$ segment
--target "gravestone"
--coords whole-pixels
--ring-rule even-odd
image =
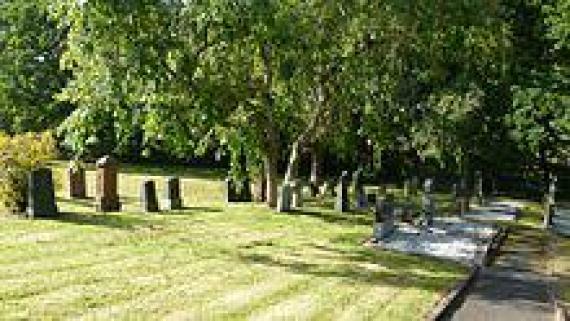
[[[459,196],[460,202],[459,206],[460,210],[460,214],[463,215],[468,212],[470,211],[470,197],[469,192],[466,180],[463,176],[460,180],[459,189]]]
[[[70,162],[70,164],[67,170],[68,184],[67,196],[71,199],[82,199],[86,198],[86,186],[85,171],[83,167],[78,165],[74,162]]]
[[[433,223],[433,219],[435,215],[435,206],[434,199],[432,194],[433,188],[433,179],[426,179],[424,185],[424,194],[422,198],[422,218],[423,224],[427,227],[431,227]]]
[[[237,194],[235,185],[233,179],[232,179],[228,177],[228,178],[225,179],[225,198],[227,203],[236,202],[238,198],[237,199]]]
[[[550,177],[550,182],[547,193],[545,196],[544,205],[544,209],[543,224],[545,228],[549,228],[552,224],[552,221],[555,210],[555,201],[556,191],[557,177],[552,175]]]
[[[266,180],[263,174],[254,179],[252,184],[251,185],[251,190],[252,198],[254,202],[265,202],[266,200]]]
[[[281,186],[279,196],[277,207],[277,211],[282,213],[285,212],[290,212],[291,210],[291,202],[292,198],[291,191],[291,186],[287,183],[286,182]]]
[[[390,236],[395,230],[394,219],[394,199],[393,195],[389,194],[382,198],[378,198],[375,208],[375,220],[373,230],[373,237],[377,240],[381,240],[385,238]]]
[[[57,216],[58,211],[55,199],[55,195],[53,179],[51,170],[46,168],[41,168],[32,171],[28,175],[28,202],[26,212],[29,217],[52,217]]]
[[[298,208],[296,209],[303,207],[303,185],[301,181],[298,180],[296,181],[291,182],[291,190],[292,194],[291,199],[291,206],[294,208]]]
[[[177,177],[167,177],[165,180],[165,186],[164,197],[163,202],[166,209],[170,211],[182,209],[182,204],[180,184],[180,179]]]
[[[252,200],[251,186],[251,182],[249,178],[246,177],[246,178],[236,184],[238,192],[238,198],[240,202],[251,202]]]
[[[315,197],[319,194],[320,194],[318,183],[311,181],[309,184],[310,193],[311,197]]]
[[[419,179],[417,176],[413,176],[410,183],[410,194],[413,196],[417,196],[418,193]]]
[[[336,196],[335,209],[340,212],[346,212],[349,210],[348,197],[348,175],[349,175],[347,171],[343,171],[341,177],[340,175],[339,181],[337,187]]]
[[[366,193],[367,204],[373,204],[373,205],[377,203],[377,199],[378,197],[376,193],[368,193],[367,195]]]
[[[155,181],[151,180],[144,180],[141,185],[140,200],[141,206],[141,210],[146,213],[153,212],[158,212],[159,210],[158,202],[157,198]]]
[[[475,174],[475,193],[477,205],[482,206],[484,205],[484,199],[483,180],[483,176],[481,171],[476,171]]]
[[[353,178],[352,183],[355,196],[355,208],[358,210],[364,209],[367,207],[366,200],[366,196],[364,190],[362,169],[359,169],[353,174]]]
[[[116,162],[111,156],[105,156],[97,161],[96,166],[96,208],[98,212],[108,212],[119,211],[121,207],[119,200],[117,185],[118,167]]]

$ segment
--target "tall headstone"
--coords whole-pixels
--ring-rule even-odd
[[[483,176],[481,171],[476,171],[475,174],[475,193],[477,204],[477,205],[481,206],[484,205],[484,199],[483,180]]]
[[[28,175],[28,201],[26,213],[30,217],[52,217],[57,216],[58,211],[55,199],[55,195],[53,179],[51,170],[46,168],[41,168],[32,171]]]
[[[435,215],[435,206],[434,199],[432,194],[433,190],[433,179],[426,179],[424,185],[424,193],[422,199],[422,215],[423,215],[422,219],[425,226],[430,227],[433,223],[433,219]]]
[[[259,175],[254,179],[252,184],[251,185],[251,191],[252,197],[254,202],[265,202],[266,200],[266,181],[264,175]]]
[[[118,170],[118,166],[115,160],[109,156],[105,156],[97,161],[96,166],[96,209],[100,212],[109,212],[118,211],[122,208],[119,200],[117,184]]]
[[[291,204],[293,208],[299,208],[303,207],[303,185],[301,181],[297,180],[292,182],[291,181],[292,200],[292,204]]]
[[[388,194],[383,198],[378,198],[375,208],[375,220],[373,230],[373,235],[374,239],[379,240],[384,239],[392,234],[395,228],[394,223],[394,198],[392,194]]]
[[[86,198],[86,186],[85,169],[79,165],[74,162],[70,162],[69,166],[67,170],[68,185],[67,196],[71,199],[82,199]]]
[[[229,177],[227,177],[224,182],[225,186],[225,198],[227,203],[235,202],[237,201],[236,188],[233,180]]]
[[[159,210],[158,200],[157,198],[155,181],[151,180],[144,180],[141,185],[141,192],[140,196],[141,210],[146,213],[151,212],[158,212]]]
[[[413,176],[410,183],[410,193],[412,196],[416,196],[418,193],[419,180],[418,176]]]
[[[545,228],[549,228],[552,224],[552,221],[555,210],[555,201],[556,191],[557,177],[551,174],[547,194],[545,195],[544,206],[544,214],[543,223]]]
[[[460,214],[463,215],[468,212],[470,211],[470,198],[469,191],[466,180],[463,176],[460,180],[459,187],[459,198],[460,206],[459,204],[460,210]]]
[[[340,175],[339,181],[337,187],[336,196],[335,209],[340,212],[346,212],[349,210],[348,197],[348,171],[343,171],[341,177]]]
[[[363,176],[362,169],[358,169],[357,171],[353,173],[353,179],[352,184],[355,196],[355,207],[357,210],[364,209],[367,207],[367,201],[364,189],[363,180]]]
[[[163,202],[166,210],[177,210],[182,209],[182,203],[180,183],[180,179],[177,177],[167,177],[165,180],[165,186],[164,197]]]
[[[277,211],[282,213],[283,212],[290,212],[291,210],[291,203],[292,199],[291,190],[291,186],[286,182],[281,186],[280,190],[277,207]]]

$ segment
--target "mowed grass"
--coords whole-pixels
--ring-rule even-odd
[[[364,213],[341,214],[329,209],[309,206],[302,211],[286,214],[277,214],[261,205],[249,204],[226,205],[222,201],[223,185],[217,175],[183,175],[186,210],[156,214],[137,213],[139,185],[145,173],[128,169],[120,177],[121,194],[127,212],[102,214],[93,212],[92,200],[68,201],[58,190],[58,201],[62,216],[56,219],[30,220],[7,217],[0,218],[0,319],[13,320],[157,320],[420,320],[458,279],[466,275],[466,269],[448,262],[370,249],[361,244],[371,234],[371,215]],[[160,175],[169,174],[167,170],[151,169],[162,190]],[[93,173],[88,173],[89,191],[93,195]],[[55,170],[60,183],[63,169],[58,165]]]

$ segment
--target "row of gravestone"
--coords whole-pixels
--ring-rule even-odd
[[[31,171],[28,177],[28,205],[25,213],[31,217],[52,217],[57,215],[58,211],[56,201],[52,171],[46,167]],[[105,156],[96,162],[96,211],[104,212],[120,211],[121,207],[118,194],[118,166],[116,161],[109,156]],[[72,165],[67,169],[68,188],[67,193],[69,198],[74,199],[86,198],[86,188],[85,169]],[[167,210],[182,209],[182,201],[180,189],[180,180],[176,177],[168,177],[165,182],[166,188],[163,202]],[[141,209],[145,212],[159,212],[159,207],[155,182],[151,180],[144,180],[141,185]]]
[[[116,161],[108,155],[96,162],[96,209],[100,212],[105,212],[120,211],[121,207],[118,194],[118,165]],[[144,212],[158,212],[160,209],[157,194],[155,181],[146,178],[141,184],[140,193],[140,198],[141,210]],[[68,196],[71,198],[86,198],[85,171],[83,168],[79,167],[70,166],[68,170]],[[163,202],[165,206],[166,210],[176,210],[182,208],[182,200],[180,188],[180,179],[177,177],[167,177],[165,180],[165,192]]]

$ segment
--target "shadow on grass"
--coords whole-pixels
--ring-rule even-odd
[[[453,285],[462,275],[456,272],[461,271],[459,266],[445,261],[429,259],[423,257],[365,248],[345,250],[321,245],[313,245],[312,248],[320,251],[321,258],[334,258],[335,262],[324,262],[308,258],[302,258],[307,255],[302,252],[292,254],[293,259],[287,258],[279,258],[272,254],[256,252],[251,248],[243,249],[238,258],[247,264],[259,264],[286,269],[295,273],[327,278],[331,277],[345,279],[350,282],[355,282],[374,285],[387,285],[399,288],[418,288],[435,292],[439,292]],[[368,265],[376,265],[377,269],[371,269],[364,267]]]
[[[293,211],[289,214],[294,215],[306,216],[320,219],[328,223],[348,225],[368,225],[372,226],[373,217],[371,213],[367,212],[348,212],[342,213],[334,211],[324,211],[316,209],[304,208],[305,209]]]
[[[111,215],[103,213],[99,213],[95,214],[87,213],[61,212],[57,217],[48,219],[66,223],[81,225],[103,226],[110,228],[129,230],[133,230],[141,226],[145,226],[156,222],[150,222],[152,221],[138,217],[134,217],[130,215]]]

